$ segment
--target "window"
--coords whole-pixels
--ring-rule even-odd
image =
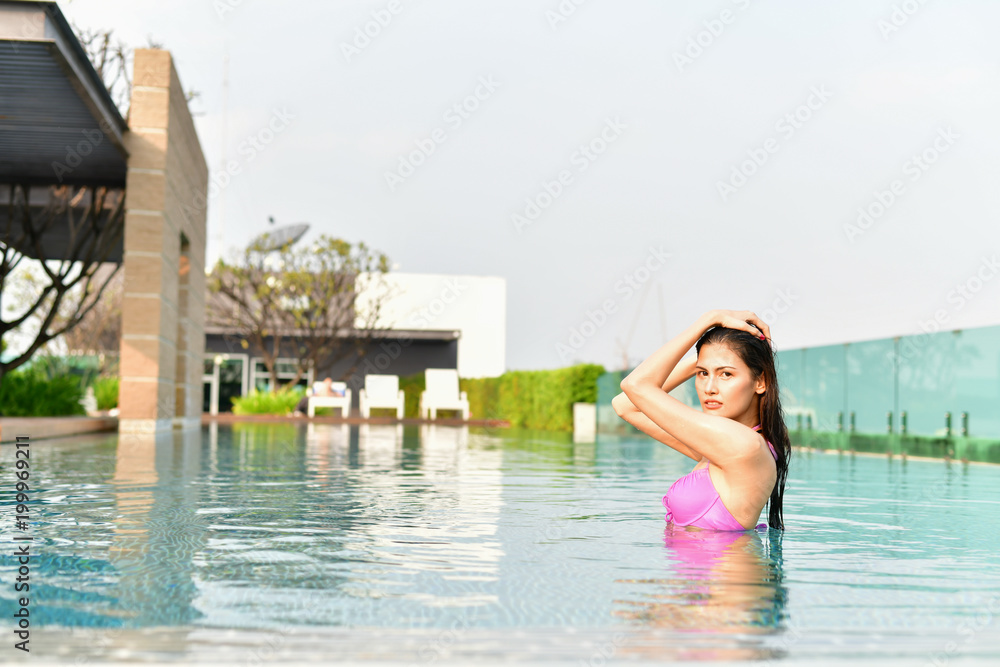
[[[266,365],[261,358],[253,358],[251,385],[259,391],[266,391],[270,389],[271,377]],[[276,371],[279,384],[284,385],[291,381],[296,376],[296,362],[292,359],[279,358],[276,363]],[[313,372],[311,368],[307,374],[300,378],[297,385],[307,388],[311,385],[313,378]]]

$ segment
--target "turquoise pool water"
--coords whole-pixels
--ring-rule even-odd
[[[416,664],[477,658],[560,658],[597,666],[606,660],[864,658],[918,665],[1000,658],[1000,466],[795,451],[787,488],[786,531],[734,534],[666,530],[660,498],[694,462],[649,439],[604,437],[595,444],[572,444],[565,435],[439,427],[258,424],[210,427],[188,434],[82,438],[32,444],[32,654],[70,662],[82,656],[143,659],[226,656],[226,662],[258,664],[267,660],[329,656],[396,660]],[[8,545],[14,532],[13,449],[4,445],[1,524]],[[8,629],[15,607],[16,561],[0,558],[0,615]],[[0,657],[18,657],[7,639]]]

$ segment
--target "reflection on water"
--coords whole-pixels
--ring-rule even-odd
[[[186,485],[173,483],[175,479],[190,479],[201,473],[201,438],[198,432],[187,431],[161,435],[137,434],[124,436],[117,449],[113,476],[108,485],[116,513],[106,555],[116,574],[114,607],[105,611],[111,619],[127,621],[138,626],[156,625],[192,621],[201,616],[191,603],[198,593],[192,579],[192,558],[205,545],[205,526],[193,512],[197,502],[197,491]]]
[[[469,439],[469,427],[444,426],[435,424],[425,424],[420,427],[420,440],[424,445],[425,451],[446,454],[450,452],[457,452],[467,447]]]
[[[34,447],[38,604],[32,611],[32,627],[121,628],[120,638],[100,646],[126,649],[143,630],[169,628],[172,648],[185,637],[222,647],[237,641],[220,629],[243,629],[246,641],[315,631],[316,643],[356,657],[376,651],[391,661],[405,645],[420,663],[447,650],[458,659],[529,654],[574,657],[595,665],[606,657],[735,659],[837,655],[926,657],[957,638],[958,624],[1000,607],[1000,566],[995,546],[1000,519],[1000,468],[813,454],[800,455],[789,479],[785,533],[717,532],[664,526],[660,501],[666,487],[689,468],[685,459],[647,442],[610,439],[575,445],[568,436],[441,426],[257,424],[210,426],[200,433],[92,438],[87,445],[51,443]],[[1000,657],[996,634],[981,630],[962,655]],[[11,522],[15,499],[0,495],[0,522]],[[17,564],[0,558],[0,581],[12,580]],[[14,601],[0,591],[0,616],[10,618]],[[95,635],[82,637],[77,645],[96,646]]]
[[[364,424],[358,427],[358,440],[359,464],[368,467],[379,467],[389,469],[397,467],[401,463],[404,432],[402,424],[392,425],[374,425]]]
[[[347,464],[350,447],[350,427],[346,424],[337,425],[327,424],[320,425],[308,423],[306,433],[306,458],[314,463],[315,479],[317,483],[329,483],[332,478],[331,472],[342,468]]]
[[[357,623],[382,624],[379,608],[357,605],[351,600],[395,599],[412,624],[426,625],[436,609],[451,608],[471,612],[480,606],[497,603],[497,595],[487,588],[498,580],[503,550],[496,533],[501,504],[501,452],[468,450],[469,427],[423,425],[417,438],[399,425],[363,425],[357,429],[357,468],[351,472],[355,493],[364,493],[368,504],[346,534],[343,546],[346,550],[365,554],[366,568],[355,571],[340,589]]]
[[[637,580],[619,580],[623,583],[647,585],[649,591],[637,599],[618,600],[617,617],[628,621],[636,630],[624,652],[651,659],[664,657],[662,649],[650,641],[658,630],[667,629],[675,633],[692,633],[742,636],[730,643],[717,641],[710,646],[686,650],[681,657],[688,659],[757,659],[775,656],[773,649],[763,649],[759,643],[746,641],[745,635],[767,635],[781,632],[782,611],[788,594],[782,581],[781,531],[756,532],[714,531],[667,524],[663,534],[668,577]]]
[[[310,423],[300,427],[300,434],[277,432],[269,425],[244,425],[216,443],[224,472],[199,511],[214,513],[208,548],[199,556],[198,587],[205,593],[197,604],[211,616],[243,626],[275,626],[302,617],[304,607],[310,623],[318,625],[383,625],[389,618],[414,627],[433,625],[444,608],[460,613],[498,602],[494,590],[503,551],[496,530],[502,502],[501,450],[469,447],[469,427],[426,425],[419,429],[384,424],[344,425]]]

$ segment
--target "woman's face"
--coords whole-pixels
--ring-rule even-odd
[[[743,422],[749,420],[754,422],[750,426],[757,425],[757,400],[765,388],[763,380],[755,380],[750,370],[738,355],[726,346],[718,344],[703,345],[698,356],[695,378],[695,386],[704,413],[721,416]]]

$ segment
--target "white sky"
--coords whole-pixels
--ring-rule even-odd
[[[553,368],[577,359],[620,367],[624,341],[634,363],[710,308],[753,309],[762,314],[778,302],[771,329],[779,349],[915,333],[938,312],[947,329],[1000,323],[1000,268],[983,261],[1000,254],[1000,131],[1000,39],[1000,3],[983,0],[712,1],[585,0],[567,20],[551,25],[561,0],[400,0],[399,10],[362,51],[345,58],[343,46],[390,1],[74,0],[60,4],[70,21],[88,28],[111,28],[131,46],[143,46],[150,37],[173,52],[182,83],[202,96],[191,105],[209,165],[217,173],[225,152],[242,170],[209,206],[210,259],[267,229],[267,216],[380,248],[404,271],[503,276],[508,284],[507,367]],[[440,127],[446,140],[392,192],[384,175]],[[518,231],[511,219],[565,169],[566,187],[533,223]],[[897,195],[885,213],[850,241],[844,230],[896,180]],[[569,357],[556,351],[608,299],[615,310]],[[266,127],[277,109],[295,118],[251,159],[239,147]],[[723,201],[718,187],[750,152],[768,159]],[[445,113],[476,90],[482,77],[498,84],[465,119]],[[576,152],[600,134],[610,118],[620,121],[605,152],[590,163]],[[671,255],[633,294],[621,281],[629,273],[641,281],[651,248]],[[229,51],[228,123],[223,141],[223,55]],[[706,46],[680,67],[676,58],[698,35]],[[922,171],[909,160],[927,150],[935,162]],[[899,29],[888,32],[895,5],[915,11],[895,16]],[[798,110],[803,122],[775,125]],[[967,299],[953,290],[971,280]]]

